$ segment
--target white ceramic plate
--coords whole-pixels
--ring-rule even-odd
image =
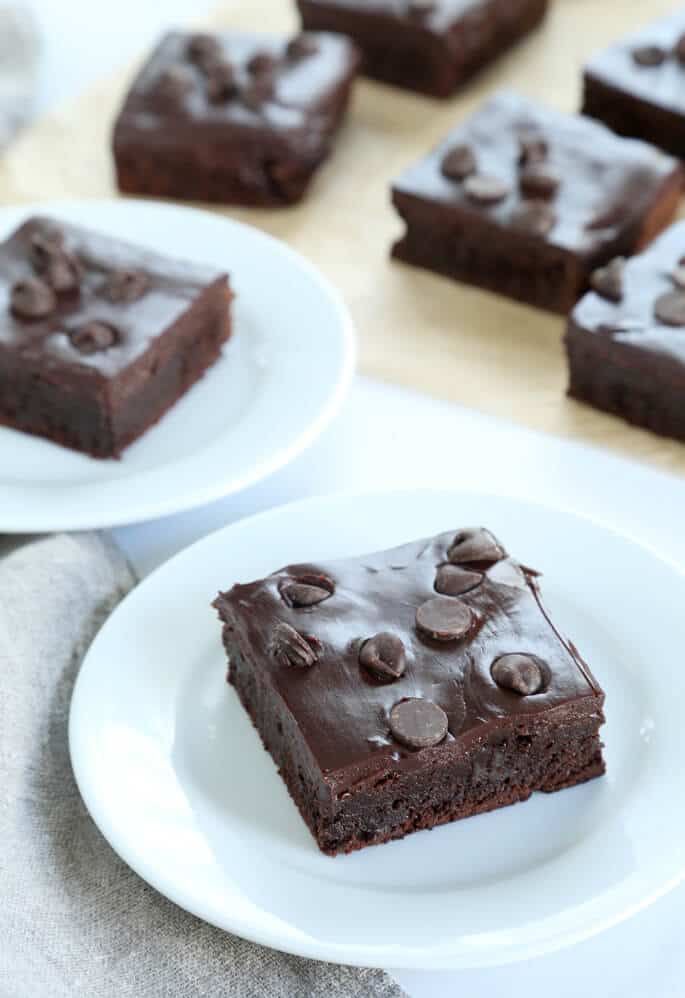
[[[436,968],[492,965],[529,958],[584,939],[628,917],[680,882],[685,870],[685,729],[682,723],[685,576],[651,552],[617,534],[575,516],[509,500],[450,493],[417,493],[316,499],[273,511],[223,529],[179,554],[142,583],[115,612],[96,639],[80,672],[72,703],[70,729],[72,761],[82,795],[100,829],[125,861],[160,892],[205,920],[250,939],[305,956],[363,965]],[[529,802],[335,859],[320,854],[231,688],[227,686],[218,622],[209,604],[217,589],[258,577],[287,563],[355,555],[470,523],[485,523],[504,539],[511,552],[546,573],[544,592],[554,617],[581,648],[607,693],[606,777],[555,795],[535,795]]]
[[[176,257],[225,267],[237,296],[234,305],[234,334],[218,362],[151,430],[125,451],[122,460],[96,460],[41,439],[0,426],[0,533],[115,526],[188,509],[244,488],[293,459],[325,427],[344,397],[354,365],[354,340],[350,317],[338,294],[303,258],[266,234],[215,214],[161,203],[124,200],[50,203],[0,209],[0,238],[4,239],[25,217],[40,212],[100,230]]]

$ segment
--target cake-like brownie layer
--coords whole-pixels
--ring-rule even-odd
[[[685,222],[674,225],[643,253],[626,261],[620,259],[598,272],[593,279],[594,289],[581,300],[570,316],[565,340],[570,370],[569,395],[660,434],[685,440]]]
[[[448,533],[389,551],[336,563],[291,565],[260,581],[236,586],[216,599],[229,665],[228,675],[320,848],[331,855],[402,837],[408,833],[526,799],[535,790],[554,791],[600,775],[604,769],[599,737],[604,695],[574,646],[559,635],[541,603],[536,573],[511,560],[490,532],[480,528]]]
[[[347,106],[360,58],[350,41],[328,34],[306,34],[287,41],[266,36],[237,34],[201,35],[171,33],[161,41],[134,82],[116,122],[113,143],[119,189],[126,192],[212,202],[277,206],[299,201],[318,166],[327,157]]]
[[[303,25],[306,29],[333,31],[351,37],[363,52],[363,71],[368,75],[389,83],[438,97],[448,97],[476,72],[535,28],[546,15],[548,0],[404,0],[297,0]]]
[[[584,69],[583,113],[602,121],[618,134],[643,139],[680,158],[685,160],[685,9],[682,9],[623,38],[595,56]]]
[[[230,333],[230,292],[226,274],[207,267],[177,262],[94,232],[46,218],[32,218],[0,245],[0,422],[101,458],[114,457],[161,417],[215,361]]]
[[[648,243],[673,219],[681,193],[684,172],[678,162],[643,143],[620,138],[600,124],[583,117],[558,113],[511,93],[499,93],[425,158],[404,172],[392,187],[393,203],[406,224],[406,234],[392,247],[395,258],[554,312],[566,314],[588,286],[591,272],[617,255],[629,255]]]

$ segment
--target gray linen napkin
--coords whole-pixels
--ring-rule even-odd
[[[234,998],[373,998],[401,998],[402,992],[383,971],[354,969],[300,959],[243,941],[204,924],[157,894],[117,858],[92,822],[78,794],[70,768],[67,739],[67,718],[72,687],[84,652],[107,615],[135,582],[123,555],[107,540],[95,534],[72,534],[0,542],[0,998]]]

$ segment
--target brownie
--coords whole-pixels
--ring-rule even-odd
[[[304,28],[339,32],[352,38],[363,52],[363,70],[368,75],[389,83],[438,97],[447,97],[456,91],[465,81],[538,25],[546,14],[549,0],[370,0],[297,0]]]
[[[407,834],[527,799],[533,791],[555,791],[594,778],[605,771],[598,731],[603,722],[604,695],[574,645],[562,638],[541,603],[537,574],[508,556],[497,539],[485,528],[468,528],[361,558],[329,563],[291,565],[254,583],[236,585],[216,599],[229,665],[228,676],[321,850],[331,855],[401,838]]]
[[[493,97],[423,160],[406,170],[392,187],[393,203],[406,224],[406,233],[393,248],[395,258],[554,312],[566,314],[588,286],[591,272],[618,255],[629,255],[648,243],[673,218],[680,197],[684,172],[678,162],[642,142],[620,138],[600,124],[582,116],[563,114],[506,91]]]
[[[160,418],[216,360],[231,331],[229,305],[232,298],[226,273],[210,268],[176,261],[99,234],[49,218],[35,217],[22,224],[0,247],[0,422],[100,458],[114,457]]]
[[[580,301],[570,316],[565,340],[570,370],[569,395],[658,433],[685,441],[685,222],[679,222],[669,229],[643,253],[628,260],[617,259],[593,276],[593,290]]]
[[[583,113],[602,121],[619,134],[644,139],[685,160],[685,7],[676,12],[628,35],[594,57],[585,68],[584,83]]]
[[[115,124],[113,146],[119,188],[124,192],[213,202],[268,206],[286,205],[300,200],[316,169],[328,155],[348,104],[360,57],[350,41],[330,34],[302,34],[287,41],[269,36],[237,34],[206,35],[170,33],[159,43],[133,84]]]

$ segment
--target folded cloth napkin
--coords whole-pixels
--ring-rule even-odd
[[[110,541],[92,533],[0,540],[0,932],[0,998],[244,998],[401,998],[402,992],[383,971],[355,969],[304,960],[252,944],[208,926],[161,897],[117,858],[91,820],[74,784],[68,753],[67,722],[71,690],[84,652],[107,615],[135,582],[121,552]]]
[[[4,3],[0,0],[0,149],[7,143],[17,128],[29,117],[33,102],[39,47],[36,29],[29,11],[24,4]]]

